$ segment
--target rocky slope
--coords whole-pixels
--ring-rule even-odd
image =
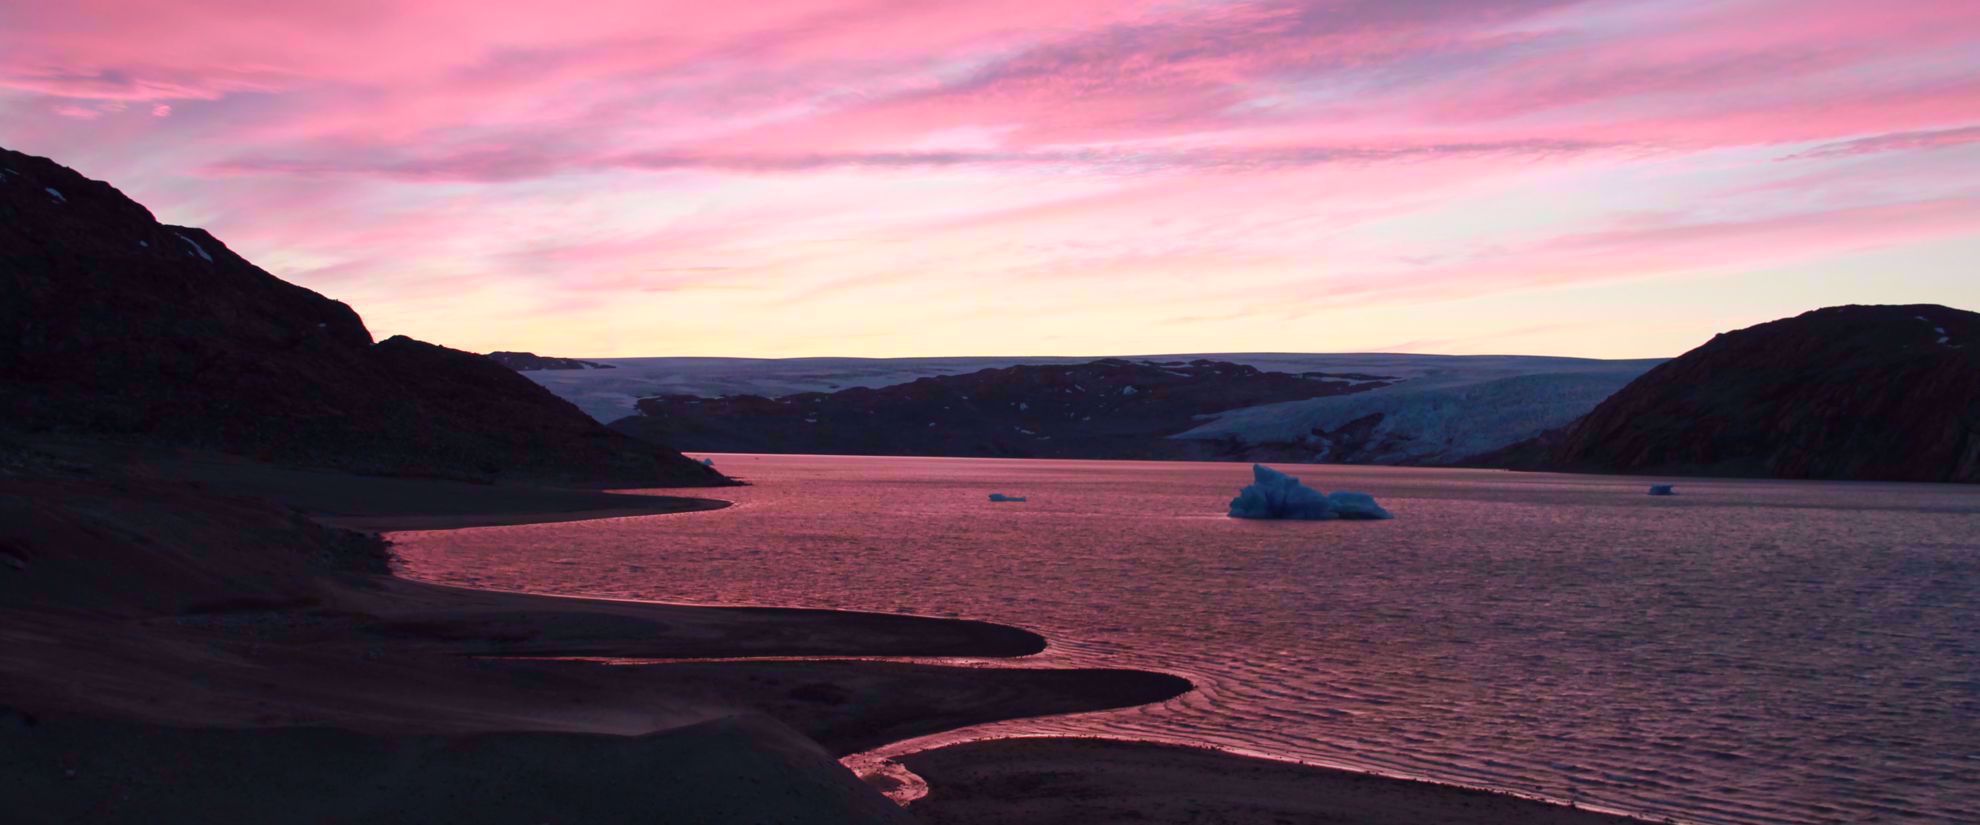
[[[1208,360],[1159,362],[1105,359],[1082,364],[1013,366],[957,375],[924,378],[893,386],[795,394],[779,398],[748,395],[707,398],[690,395],[664,395],[638,401],[639,414],[613,422],[614,429],[699,451],[1064,458],[1180,459],[1229,457],[1222,442],[1168,439],[1198,423],[1201,416],[1235,408],[1358,392],[1383,385],[1370,376],[1269,372],[1248,366]]]
[[[1716,336],[1704,345],[1643,375],[1569,428],[1548,456],[1549,467],[1633,473],[1670,473],[1814,479],[1980,482],[1980,314],[1934,305],[1833,307]]]
[[[661,485],[723,483],[726,479],[677,453],[611,432],[529,380],[481,356],[396,337],[377,344],[349,306],[271,276],[199,229],[166,225],[114,188],[48,160],[0,148],[0,295],[0,415],[11,430],[115,437],[145,443],[211,448],[277,461],[380,473]]]
[[[614,369],[614,365],[577,359],[542,356],[527,352],[497,351],[488,354],[488,358],[507,368],[520,372],[548,370]]]

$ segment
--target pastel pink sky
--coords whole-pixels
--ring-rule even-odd
[[[1972,0],[1050,0],[752,0],[745,2],[418,0],[0,0],[0,145],[49,156],[120,187],[170,222],[200,225],[276,274],[353,304],[379,336],[400,333],[476,351],[520,348],[558,355],[921,355],[1393,350],[1631,356],[1676,355],[1722,330],[1842,302],[1936,302],[1980,310],[1980,5]]]

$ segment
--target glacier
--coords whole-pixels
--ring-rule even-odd
[[[1240,408],[1209,415],[1204,423],[1171,438],[1271,447],[1287,461],[1370,464],[1427,465],[1457,463],[1569,424],[1660,360],[1609,361],[1527,356],[1368,356],[1355,367],[1361,371],[1399,377],[1396,383],[1360,393]]]
[[[1393,519],[1393,514],[1383,508],[1369,494],[1354,492],[1339,492],[1329,495],[1303,484],[1299,479],[1261,464],[1253,464],[1254,483],[1244,488],[1230,503],[1229,517],[1246,519],[1325,520],[1343,519],[1356,520],[1376,520]]]
[[[1610,361],[1540,356],[1464,356],[1373,353],[1204,353],[1131,356],[1132,361],[1187,361],[1204,358],[1288,373],[1320,372],[1364,375],[1353,383],[1397,382],[1350,398],[1367,398],[1371,408],[1358,413],[1332,405],[1306,402],[1222,411],[1200,428],[1172,436],[1176,438],[1301,445],[1316,424],[1351,421],[1371,411],[1391,412],[1382,426],[1387,455],[1355,463],[1435,463],[1436,458],[1459,458],[1507,445],[1579,417],[1617,389],[1662,360]],[[1020,365],[1087,364],[1100,356],[984,356],[886,359],[832,357],[777,359],[698,357],[588,358],[616,369],[533,371],[521,373],[604,423],[635,414],[639,397],[674,394],[713,397],[748,394],[775,398],[803,392],[828,392],[855,387],[880,388],[932,377]],[[1520,408],[1495,414],[1489,407],[1510,401]],[[1310,445],[1309,454],[1326,452],[1324,445]],[[1308,460],[1339,460],[1317,454]]]

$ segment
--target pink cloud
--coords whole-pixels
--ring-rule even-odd
[[[1980,142],[1980,126],[1971,127],[1891,133],[1826,144],[1791,156],[1786,159],[1813,159],[1843,157],[1901,151],[1947,148]]]
[[[1461,261],[1405,270],[1360,273],[1315,284],[1335,306],[1344,299],[1391,302],[1458,297],[1514,288],[1520,289],[1654,276],[1763,269],[1845,253],[1971,233],[1980,222],[1980,196],[1822,210],[1751,219],[1715,220],[1680,219],[1669,216],[1633,216],[1615,228],[1557,236],[1519,247],[1486,250]]]
[[[1387,300],[1689,273],[1705,262],[1817,259],[1857,249],[1973,234],[1965,205],[1980,189],[1968,149],[1980,134],[1980,19],[1957,3],[1866,3],[1854,0],[1238,0],[1228,2],[789,0],[721,4],[448,0],[73,0],[17,5],[0,35],[0,144],[52,154],[127,188],[165,216],[215,224],[235,247],[305,280],[356,291],[388,317],[420,325],[435,301],[555,314],[603,311],[614,295],[703,289],[747,273],[769,291],[824,300],[838,288],[950,301],[983,278],[1132,285],[1152,302],[1188,302],[1143,286],[1189,268],[1237,280],[1238,288],[1364,275],[1348,292]],[[1893,207],[1894,187],[1859,177],[1873,154],[1932,186]],[[1711,171],[1724,185],[1661,191],[1645,169]],[[1236,311],[1190,312],[1191,328],[1243,323]],[[1628,219],[1644,212],[1710,216],[1651,227]],[[1475,224],[1492,224],[1500,254],[1480,254]],[[1080,297],[1061,314],[1102,311],[1103,301]],[[1449,214],[1452,202],[1485,203],[1480,214]],[[903,305],[900,318],[926,317],[931,307]]]

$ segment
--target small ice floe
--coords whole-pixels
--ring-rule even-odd
[[[1136,395],[1139,391],[1135,386],[1130,385],[1123,388],[1121,395],[1125,397]]]
[[[1306,486],[1296,478],[1260,464],[1254,464],[1254,483],[1244,488],[1230,503],[1229,516],[1234,518],[1255,519],[1320,520],[1346,519],[1353,520],[1374,520],[1393,519],[1393,514],[1383,508],[1369,494],[1352,492],[1337,492],[1330,495]]]
[[[148,242],[143,240],[139,240],[138,245],[142,248],[148,248],[149,246]]]
[[[44,191],[54,198],[57,202],[66,203],[66,197],[59,191],[51,187],[44,189]]]
[[[701,462],[703,466],[711,468],[715,466],[712,458],[704,458]]]
[[[1674,485],[1668,484],[1659,484],[1650,486],[1648,494],[1652,496],[1671,496],[1676,495]]]
[[[1028,500],[1025,496],[1013,496],[1001,493],[991,493],[988,497],[990,502],[1024,502]]]
[[[214,260],[201,245],[192,239],[180,233],[174,233],[174,235],[189,245],[194,253],[204,260],[210,263]]]

